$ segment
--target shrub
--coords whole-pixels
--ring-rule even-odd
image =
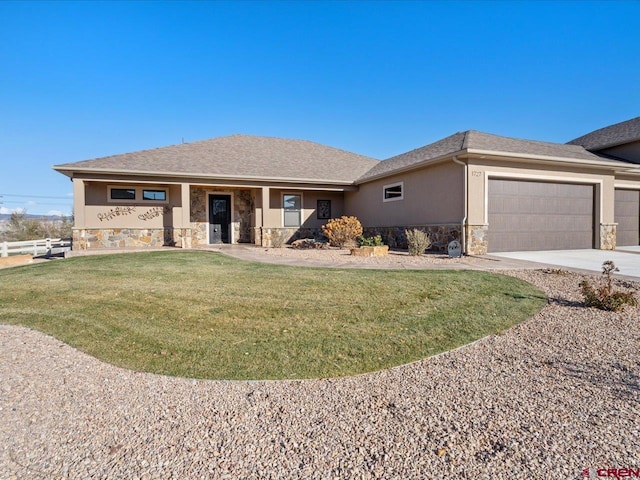
[[[285,242],[285,233],[279,230],[276,230],[271,233],[271,243],[274,248],[281,248],[284,246]]]
[[[405,230],[405,235],[407,239],[408,249],[410,255],[414,256],[418,256],[423,254],[431,245],[431,240],[428,234],[422,230],[416,229],[410,230]]]
[[[328,238],[331,245],[340,248],[345,247],[356,246],[358,237],[362,236],[363,230],[360,222],[355,216],[342,216],[342,217],[329,220],[322,228],[323,233]]]
[[[291,247],[294,249],[324,249],[328,247],[328,244],[316,240],[312,238],[306,238],[300,239],[292,242]]]
[[[381,235],[377,235],[373,237],[364,238],[366,237],[361,236],[357,239],[358,241],[359,246],[369,246],[367,247],[383,246],[384,244]]]
[[[588,280],[582,280],[579,285],[586,305],[590,307],[595,307],[604,310],[617,312],[622,310],[626,305],[637,306],[638,302],[632,292],[626,292],[613,289],[611,274],[619,271],[613,261],[605,261],[602,266],[602,273],[604,277],[604,284],[596,288],[593,287]]]

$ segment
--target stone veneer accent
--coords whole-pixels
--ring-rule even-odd
[[[306,238],[312,238],[319,241],[327,241],[327,239],[320,228],[288,228],[255,227],[254,241],[255,245],[266,247],[272,247],[272,236],[278,232],[284,235],[285,243],[291,243],[296,240]]]
[[[251,243],[253,231],[252,222],[252,216],[255,210],[254,199],[251,190],[224,189],[194,187],[190,189],[191,235],[192,245],[198,245],[207,244],[207,239],[208,219],[206,214],[207,208],[208,194],[218,192],[224,193],[232,191],[233,207],[233,214],[232,223],[234,243]]]
[[[488,248],[487,233],[488,229],[488,225],[467,225],[466,252],[469,255],[483,255],[487,254]]]
[[[385,244],[392,248],[399,248],[404,249],[408,248],[405,232],[406,229],[416,229],[421,230],[429,234],[432,243],[431,250],[438,251],[446,251],[449,243],[454,240],[460,241],[461,237],[461,224],[440,224],[436,225],[423,225],[405,226],[383,227],[363,227],[363,236],[368,237],[379,235],[382,237]]]
[[[605,250],[615,250],[616,247],[617,225],[618,224],[615,223],[611,224],[600,224],[600,249]]]
[[[124,228],[120,229],[73,229],[73,250],[84,250],[98,248],[123,248],[176,246],[187,234],[187,229],[159,228],[153,229],[144,229]]]

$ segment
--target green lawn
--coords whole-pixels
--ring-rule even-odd
[[[176,251],[81,257],[35,265],[0,270],[0,322],[36,328],[100,359],[130,369],[185,377],[223,379],[270,379],[332,377],[369,372],[421,359],[503,330],[530,317],[544,306],[547,297],[534,286],[507,276],[471,271],[406,271],[299,268],[244,262],[217,253]]]

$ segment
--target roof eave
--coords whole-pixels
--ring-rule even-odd
[[[59,165],[51,167],[55,170],[72,178],[74,173],[93,174],[123,175],[134,176],[144,176],[167,177],[190,179],[199,179],[233,181],[258,181],[267,183],[271,182],[276,183],[294,183],[317,184],[329,184],[347,186],[353,186],[355,181],[349,180],[323,179],[315,179],[288,177],[267,177],[247,175],[231,175],[219,174],[213,175],[209,174],[176,172],[154,171],[120,170],[93,168],[86,168],[68,167]]]
[[[373,181],[409,171],[433,164],[441,163],[450,159],[453,157],[466,154],[466,150],[461,150],[450,153],[429,159],[403,167],[369,177],[362,180],[359,179],[355,181],[356,185],[364,184]]]
[[[579,159],[568,157],[528,154],[488,150],[471,149],[467,149],[467,153],[471,155],[500,157],[505,158],[533,160],[545,162],[546,161],[557,163],[559,162],[563,163],[576,164],[601,168],[611,168],[622,167],[627,168],[624,162],[614,161],[605,161],[586,159]]]
[[[635,138],[627,139],[622,141],[618,141],[602,145],[599,145],[595,147],[588,147],[590,148],[584,147],[584,148],[590,151],[599,151],[608,149],[631,143],[640,142],[640,137]]]

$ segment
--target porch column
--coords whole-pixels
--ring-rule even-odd
[[[73,210],[74,224],[72,230],[72,250],[86,250],[87,246],[85,231],[86,227],[85,198],[85,182],[81,179],[73,178]]]
[[[73,208],[74,220],[74,227],[84,229],[86,225],[85,212],[85,184],[84,180],[75,178],[73,180],[73,190],[74,204]]]
[[[269,206],[270,192],[270,187],[262,187],[262,205],[261,214],[262,212],[261,226],[263,227],[266,225]]]
[[[190,218],[191,220],[190,207],[190,184],[186,183],[181,183],[181,214],[180,223],[182,240],[181,244],[182,248],[191,248],[192,244],[191,229],[191,225]]]
[[[256,211],[256,227],[254,233],[254,245],[266,246],[265,235],[265,227],[267,224],[267,218],[269,207],[270,191],[270,187],[261,187],[261,205],[259,215]]]

